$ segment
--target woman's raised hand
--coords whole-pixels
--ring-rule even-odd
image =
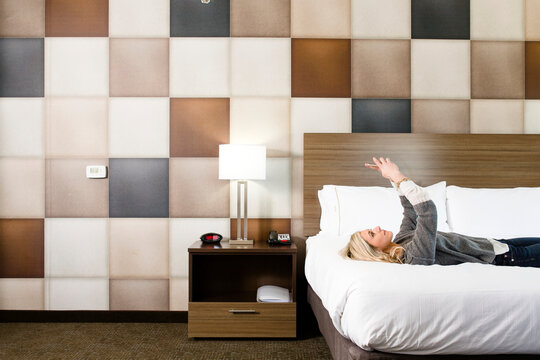
[[[376,170],[380,172],[382,176],[390,180],[395,183],[396,183],[406,177],[400,172],[399,167],[388,158],[381,157],[378,159],[373,157],[374,164],[365,163],[366,167]]]

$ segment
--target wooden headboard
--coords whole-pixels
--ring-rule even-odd
[[[319,232],[320,210],[317,192],[324,184],[359,186],[390,186],[377,172],[364,167],[364,162],[372,162],[372,156],[389,157],[398,164],[405,175],[410,177],[421,186],[426,186],[439,181],[446,180],[448,185],[455,185],[467,187],[501,187],[540,186],[540,135],[447,134],[325,134],[304,134],[304,236],[310,236]]]

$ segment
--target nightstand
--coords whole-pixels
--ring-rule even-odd
[[[222,242],[218,245],[208,245],[198,241],[188,248],[189,256],[189,293],[188,316],[188,337],[225,337],[234,338],[269,337],[292,338],[296,337],[296,272],[297,250],[296,245],[271,245],[264,242],[256,242],[252,245],[231,245],[227,242]],[[292,303],[257,303],[256,298],[257,289],[264,285],[275,285],[289,289],[292,293]]]

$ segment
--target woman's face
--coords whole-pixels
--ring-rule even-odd
[[[372,246],[376,248],[381,251],[383,251],[390,245],[392,241],[393,233],[390,231],[383,230],[378,226],[372,229],[367,229],[360,232],[362,238]]]

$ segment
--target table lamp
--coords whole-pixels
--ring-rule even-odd
[[[246,245],[253,244],[253,240],[248,239],[248,219],[247,180],[264,180],[266,176],[266,147],[262,145],[247,145],[223,144],[219,146],[219,179],[228,180],[237,180],[237,239],[232,239],[228,242],[232,245]],[[241,234],[241,187],[244,186],[244,233],[242,238]]]

